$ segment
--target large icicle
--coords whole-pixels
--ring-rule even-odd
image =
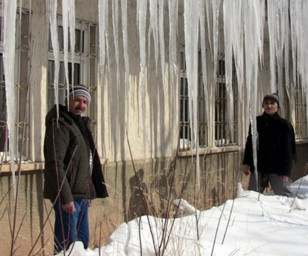
[[[290,1],[290,18],[291,36],[293,71],[293,84],[295,90],[301,88],[303,97],[301,100],[306,103],[306,114],[307,126],[308,124],[308,87],[308,66],[307,62],[308,54],[308,47],[307,24],[308,20],[307,16],[308,6],[308,2],[303,0],[299,1]],[[293,96],[289,98],[292,100]]]
[[[75,54],[75,41],[76,43],[75,36],[75,0],[69,0],[68,5],[69,8],[67,9],[69,10],[68,17],[69,24],[70,38],[70,44],[71,64],[71,68],[72,72],[71,77],[71,84],[74,85],[74,72]],[[67,86],[67,92],[69,92],[69,88]]]
[[[69,22],[68,23],[69,15],[69,5],[68,0],[62,0],[62,17],[63,37],[64,63],[64,69],[65,79],[67,87],[67,93],[69,90],[69,83],[68,64],[68,48]],[[68,102],[68,97],[67,100]]]
[[[232,5],[232,9],[231,10],[233,19],[232,26],[233,35],[232,36],[232,46],[237,77],[238,97],[238,101],[243,101],[243,97],[244,71],[244,59],[243,52],[244,54],[243,46],[244,48],[243,41],[243,28],[244,24],[243,15],[243,5],[242,1],[246,1],[244,0],[234,0]]]
[[[4,7],[3,30],[3,59],[4,65],[5,85],[6,96],[7,118],[7,122],[9,143],[10,169],[12,174],[11,181],[11,189],[13,192],[15,198],[16,194],[15,169],[15,164],[16,146],[15,142],[16,138],[16,128],[15,123],[16,113],[15,86],[14,78],[15,74],[15,36],[16,30],[15,26],[16,22],[16,11],[17,5],[16,0],[3,0]]]
[[[177,32],[178,14],[178,1],[176,0],[168,0],[169,18],[169,65],[170,81],[170,85],[171,91],[173,91],[174,85],[174,78],[176,74],[177,68],[177,60],[176,55],[177,57],[176,37]]]
[[[151,34],[153,34],[154,46],[155,61],[156,73],[157,75],[158,56],[159,53],[158,48],[159,50],[158,43],[158,1],[156,0],[151,0],[149,1],[150,13],[150,20],[148,34],[148,42],[149,46],[148,48],[150,54],[150,42],[151,42],[150,38]]]
[[[271,89],[270,93],[279,91],[278,92],[280,99],[281,105],[284,106],[283,74],[285,73],[285,82],[288,96],[289,94],[288,85],[289,81],[288,70],[288,63],[283,61],[289,61],[289,29],[288,0],[281,0],[279,1],[269,1],[268,4],[268,14],[267,12],[268,20],[269,37],[270,45],[270,57]],[[284,117],[284,108],[281,108],[282,114]],[[276,81],[276,75],[278,72],[278,81]],[[283,72],[284,67],[287,72]]]
[[[213,43],[214,69],[214,77],[216,78],[218,58],[218,50],[219,52],[218,45],[219,27],[219,16],[220,4],[220,0],[212,0],[212,6],[213,24],[213,32],[212,30]]]
[[[145,40],[146,36],[147,4],[147,0],[138,0],[137,3],[137,20],[139,37],[140,57],[140,77],[142,92],[142,110],[143,128],[144,150],[144,154],[146,154],[146,131],[145,127],[146,121],[146,112],[145,108],[146,96],[146,47],[145,49],[146,44]]]
[[[159,0],[159,29],[159,43],[160,53],[161,67],[162,79],[164,87],[165,87],[165,47],[164,28],[164,0]]]
[[[234,17],[233,8],[233,0],[225,0],[223,6],[224,28],[224,41],[225,63],[225,80],[227,99],[227,112],[226,119],[228,126],[227,126],[231,142],[233,142],[233,133],[234,127],[233,129],[234,117],[234,105],[233,92],[232,75],[233,63],[232,50],[233,42],[232,38],[237,36],[233,31],[233,23]]]
[[[112,12],[113,30],[113,35],[115,51],[116,67],[116,88],[120,87],[119,86],[120,81],[120,74],[119,69],[120,65],[119,54],[119,45],[118,34],[119,36],[118,29],[118,1],[112,1]]]
[[[184,3],[184,21],[185,43],[186,64],[187,70],[188,89],[189,103],[189,114],[191,122],[192,138],[192,142],[193,148],[196,148],[196,156],[197,160],[196,167],[196,185],[197,189],[200,189],[200,177],[199,154],[199,145],[198,122],[198,42],[199,34],[200,0],[186,0]]]
[[[128,45],[128,41],[127,20],[127,0],[122,0],[121,3],[122,31],[124,55],[125,75],[125,105],[126,117],[126,121],[128,120],[129,110],[128,112],[129,104],[129,94],[130,90],[129,73],[130,68],[129,65]]]
[[[106,57],[106,35],[109,33],[107,32],[108,26],[108,16],[107,18],[108,12],[108,1],[106,0],[102,0],[98,2],[98,6],[99,26],[99,67],[98,69],[100,73],[102,84],[104,81],[104,73]]]
[[[253,149],[253,154],[255,170],[255,174],[256,184],[258,184],[257,155],[257,140],[258,136],[256,123],[257,107],[256,97],[258,89],[258,64],[263,55],[263,48],[261,47],[261,43],[263,39],[264,15],[264,1],[254,1],[252,2],[244,1],[244,18],[245,22],[244,26],[245,40],[245,51],[246,89],[247,97],[246,101],[249,106],[249,110],[251,124],[251,128]]]
[[[204,91],[204,98],[206,106],[205,113],[205,120],[207,124],[209,120],[209,107],[210,109],[209,100],[209,90],[207,80],[207,74],[206,47],[206,42],[205,19],[205,4],[204,0],[201,0],[200,5],[200,39],[201,53],[202,75],[202,79]]]
[[[57,1],[49,0],[48,1],[48,6],[47,4],[49,14],[49,18],[50,32],[52,46],[53,50],[54,62],[54,79],[53,83],[54,91],[54,100],[57,110],[57,118],[59,115],[59,105],[58,107],[59,102],[58,98],[59,72],[60,67],[59,54],[58,30],[57,19]]]

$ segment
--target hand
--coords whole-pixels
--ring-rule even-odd
[[[92,200],[90,198],[88,201],[88,207],[91,207],[92,205]]]
[[[281,178],[280,179],[282,182],[287,181],[292,182],[288,176],[283,175],[279,177]]]
[[[76,212],[76,209],[73,201],[70,202],[66,204],[63,204],[62,206],[62,210],[68,213],[68,214],[72,214]]]
[[[250,166],[246,164],[242,165],[242,169],[241,167],[243,173],[247,176],[248,175],[250,174]]]

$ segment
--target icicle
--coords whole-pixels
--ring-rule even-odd
[[[288,54],[289,56],[289,24],[288,1],[286,0],[280,1],[268,1],[268,22],[270,45],[270,60],[271,82],[271,92],[276,92],[278,88],[278,92],[280,99],[281,105],[284,106],[283,74],[285,73],[285,81],[287,94],[289,94],[288,86],[288,69],[288,63],[283,61],[289,61]],[[282,116],[284,116],[284,108],[281,108]],[[276,75],[278,72],[278,79],[276,83]],[[283,72],[283,66],[285,66],[285,72]]]
[[[306,96],[306,102],[305,100],[306,106],[306,123],[308,127],[308,60],[307,62],[308,56],[308,50],[307,52],[308,46],[308,40],[307,29],[308,19],[307,15],[308,9],[308,2],[303,0],[302,17],[303,19],[301,25],[301,53],[300,65],[302,68],[301,72],[302,78],[303,95]],[[307,134],[308,136],[308,132],[307,130]]]
[[[119,51],[118,28],[118,1],[112,1],[112,12],[113,30],[113,37],[114,41],[116,65],[116,88],[120,87],[119,86],[120,80],[119,66],[120,67],[119,55]]]
[[[105,37],[107,33],[107,23],[108,17],[107,19],[108,9],[108,1],[106,0],[102,0],[98,2],[99,22],[99,64],[100,68],[99,69],[102,79],[101,80],[103,84],[104,82],[104,72],[106,57],[106,44]]]
[[[211,21],[213,21],[213,14],[212,16],[212,20],[211,18],[211,14],[212,14],[210,10],[212,10],[211,5],[210,7],[211,1],[206,0],[202,0],[205,2],[206,14],[207,22],[208,36],[210,52],[213,53],[211,54],[212,58],[213,61],[213,55],[214,55],[213,52],[211,38],[213,34],[213,26],[211,25]]]
[[[235,0],[232,5],[232,9],[231,9],[233,22],[232,23],[232,28],[233,34],[231,40],[232,38],[232,47],[234,55],[234,59],[237,77],[238,97],[238,101],[243,101],[243,94],[244,72],[244,57],[243,55],[244,51],[243,46],[244,48],[243,41],[243,25],[244,23],[243,16],[242,0]]]
[[[192,0],[186,0],[184,3],[184,21],[185,43],[186,64],[187,70],[188,89],[189,103],[189,114],[191,122],[192,138],[192,143],[196,150],[196,156],[197,160],[196,167],[196,185],[198,190],[200,187],[200,177],[199,154],[199,146],[198,123],[198,37],[199,33],[200,1]]]
[[[65,79],[67,87],[67,93],[69,90],[69,85],[68,66],[68,32],[69,26],[68,22],[69,16],[68,18],[69,13],[69,9],[68,0],[62,0],[62,11],[63,33],[64,59],[64,69]],[[68,101],[68,96],[67,98],[67,103]]]
[[[215,79],[217,77],[216,72],[217,74],[218,53],[218,45],[219,27],[219,16],[220,4],[220,0],[212,0],[212,5],[213,23],[213,47],[214,65],[214,75]]]
[[[7,117],[7,121],[9,144],[10,166],[10,170],[12,174],[11,181],[11,189],[13,192],[15,199],[16,193],[15,170],[15,162],[16,148],[15,144],[16,136],[15,137],[16,132],[15,119],[16,119],[15,94],[15,84],[14,80],[15,68],[15,36],[16,30],[15,26],[16,22],[16,18],[17,4],[16,0],[3,0],[4,7],[3,28],[3,60],[4,64],[5,86],[6,95]]]
[[[57,15],[57,1],[49,0],[48,1],[47,7],[48,6],[49,17],[50,33],[54,59],[54,79],[53,83],[54,91],[54,101],[56,106],[57,112],[57,120],[59,116],[59,108],[58,104],[59,104],[58,96],[58,92],[59,72],[60,67],[59,54],[59,47],[58,36]]]
[[[159,0],[159,39],[160,53],[161,67],[162,79],[164,86],[165,84],[165,47],[164,28],[164,0]],[[165,86],[164,87],[165,89]]]
[[[140,78],[142,90],[142,107],[143,127],[144,149],[144,155],[146,151],[146,131],[145,127],[146,117],[145,105],[146,97],[146,59],[145,40],[146,28],[147,6],[147,0],[138,0],[137,3],[138,10],[137,8],[138,19],[137,20],[139,36],[140,58]]]
[[[178,1],[176,0],[168,0],[169,16],[169,63],[170,83],[170,87],[171,91],[173,91],[174,85],[174,77],[176,74],[177,68],[177,60],[176,55],[177,57],[176,38],[177,31],[178,15]]]
[[[225,69],[226,71],[225,76],[227,100],[227,112],[226,119],[227,121],[230,139],[233,143],[233,137],[234,107],[233,91],[232,84],[232,71],[233,67],[232,48],[232,37],[238,35],[235,35],[232,29],[233,19],[234,17],[232,12],[233,8],[232,9],[233,1],[231,0],[225,0],[223,7],[224,23],[224,38],[225,60]]]
[[[159,53],[158,48],[158,4],[157,0],[151,0],[149,1],[150,13],[150,21],[148,35],[148,39],[149,45],[151,41],[150,38],[151,33],[153,34],[154,44],[155,63],[156,68],[156,72],[157,74],[158,56]],[[150,50],[150,46],[149,47],[149,51]]]
[[[128,120],[129,110],[128,112],[129,104],[129,94],[130,90],[129,75],[129,69],[130,71],[129,65],[128,46],[128,40],[127,21],[127,0],[123,0],[121,1],[122,29],[123,44],[124,54],[125,74],[125,100],[126,106],[125,104],[126,117],[126,121]]]
[[[257,80],[258,76],[258,63],[259,57],[263,56],[262,48],[260,45],[263,39],[264,15],[262,12],[264,12],[264,6],[262,2],[258,2],[256,1],[252,2],[244,1],[244,15],[245,22],[244,27],[245,39],[245,43],[246,85],[247,97],[246,101],[249,106],[249,110],[251,126],[251,130],[253,146],[253,156],[254,160],[255,172],[256,184],[258,184],[257,156],[257,141],[258,137],[256,121],[257,109],[257,94],[258,84]]]
[[[292,56],[293,82],[294,86],[296,85],[297,81],[297,52],[298,48],[297,45],[297,40],[298,28],[299,28],[298,24],[299,16],[300,12],[298,11],[300,7],[299,6],[300,1],[291,1],[290,4],[290,17],[291,37],[291,48]]]
[[[209,100],[209,92],[207,80],[207,70],[206,63],[207,65],[206,58],[206,44],[205,33],[206,35],[205,28],[205,4],[203,0],[200,3],[200,38],[201,52],[202,74],[202,78],[204,93],[204,98],[206,106],[205,113],[205,120],[207,124],[209,120],[209,107],[210,109]]]
[[[68,7],[69,12],[68,15],[69,13],[68,19],[69,17],[70,38],[70,44],[71,50],[70,48],[71,56],[71,60],[72,70],[71,79],[72,87],[74,84],[74,72],[75,54],[75,14],[75,0],[69,0],[69,9]],[[67,96],[69,92],[69,89],[67,86]]]

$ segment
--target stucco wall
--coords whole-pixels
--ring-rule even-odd
[[[241,179],[241,174],[238,167],[239,154],[234,152],[222,154],[204,155],[201,160],[201,190],[196,190],[195,165],[195,159],[188,157],[182,157],[176,160],[163,158],[144,161],[129,161],[104,165],[104,173],[110,198],[94,200],[93,205],[89,210],[91,237],[90,248],[102,246],[106,241],[112,231],[123,222],[144,214],[165,217],[174,217],[177,210],[172,201],[176,199],[183,198],[199,209],[204,209],[216,204],[220,204],[227,199],[234,197],[237,184]],[[43,248],[50,254],[53,247],[53,229],[54,213],[50,202],[42,198],[43,171],[38,171],[22,172],[20,179],[20,184],[17,207],[16,232],[18,236],[15,244],[18,251],[24,253],[29,253],[32,247],[37,244],[32,254]],[[0,242],[0,247],[4,255],[9,255],[11,242],[10,230],[14,217],[14,203],[13,193],[9,189],[11,175],[8,173],[0,173],[1,190],[0,207],[0,234],[2,238]],[[11,208],[9,214],[9,204]],[[43,255],[41,251],[38,255]]]

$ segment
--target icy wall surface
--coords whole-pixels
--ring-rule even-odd
[[[162,83],[156,89],[170,94],[170,109],[174,108],[178,100],[172,92],[178,78],[179,64],[178,36],[183,34],[186,59],[186,68],[188,83],[189,107],[189,119],[191,120],[192,140],[194,147],[198,152],[198,95],[198,79],[201,69],[206,105],[214,95],[209,93],[210,89],[207,78],[209,74],[207,67],[213,63],[214,77],[216,73],[221,40],[223,40],[224,50],[226,86],[228,103],[227,124],[232,135],[234,105],[232,81],[233,81],[232,67],[234,62],[236,73],[238,98],[248,106],[244,116],[251,119],[254,142],[257,138],[255,120],[257,101],[257,95],[277,91],[283,103],[285,91],[291,105],[295,99],[290,98],[290,91],[296,84],[300,83],[307,102],[308,66],[308,42],[307,23],[308,1],[304,0],[291,1],[285,0],[266,1],[262,0],[187,0],[183,1],[171,0],[137,0],[133,2],[125,0],[115,1],[98,1],[98,37],[99,41],[98,68],[100,81],[109,81],[110,91],[110,102],[117,100],[118,93],[125,94],[125,112],[127,117],[130,96],[130,73],[129,30],[130,26],[136,26],[138,33],[140,63],[139,64],[139,84],[141,95],[140,100],[142,107],[142,122],[145,127],[147,111],[148,89],[147,73],[151,72],[162,78]],[[16,114],[14,110],[14,80],[15,32],[16,6],[17,0],[3,0],[3,32],[4,66],[6,82],[7,117],[10,140],[10,159],[14,158],[16,151],[14,139]],[[64,57],[66,81],[68,81],[68,61],[74,62],[74,54],[69,57],[68,42],[73,49],[75,40],[75,0],[62,0],[62,11],[64,38]],[[53,52],[55,61],[54,90],[58,91],[59,63],[59,52],[57,22],[57,1],[48,0],[46,4],[49,19]],[[271,79],[269,84],[261,86],[258,82],[258,76],[264,61],[263,53],[265,32],[269,46]],[[120,67],[124,67],[125,78],[123,83],[120,78]],[[136,17],[128,16],[129,8],[135,8]],[[144,148],[148,137],[147,130],[143,128]],[[150,62],[155,62],[155,70],[149,70]],[[184,26],[179,26],[180,19],[184,20]],[[120,48],[123,49],[124,56],[120,56]],[[210,116],[206,107],[206,120]],[[56,95],[55,103],[59,102]],[[109,45],[112,39],[114,45]],[[150,54],[154,52],[154,59]],[[118,108],[117,112],[123,111]]]

